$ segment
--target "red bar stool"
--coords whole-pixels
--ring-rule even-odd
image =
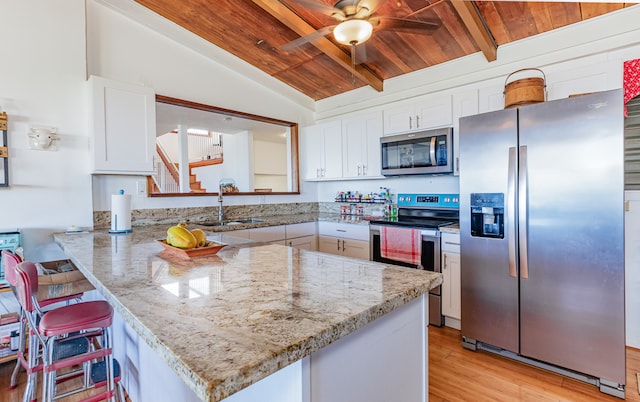
[[[20,367],[24,367],[29,377],[27,385],[29,389],[33,388],[35,393],[35,384],[36,378],[34,373],[41,370],[42,366],[37,364],[39,350],[37,343],[35,345],[36,349],[30,349],[35,352],[29,355],[27,345],[27,322],[22,307],[20,307],[20,316],[19,345],[16,364],[12,373],[9,389],[14,389],[18,383],[18,376]],[[8,281],[12,291],[17,298],[15,267],[22,262],[21,257],[9,250],[1,250],[1,258],[6,280]],[[74,294],[69,296],[40,300],[38,302],[41,308],[49,307],[55,304],[60,303],[68,304],[72,301],[79,301],[83,294]],[[77,342],[75,347],[77,352],[81,352],[84,347]],[[71,349],[67,348],[67,353],[74,353]],[[66,346],[70,347],[71,343]]]
[[[42,348],[41,361],[43,374],[43,402],[50,402],[88,389],[106,385],[105,390],[84,400],[85,402],[104,400],[114,401],[116,380],[115,366],[111,346],[111,328],[113,317],[113,309],[106,301],[81,302],[56,308],[48,311],[38,319],[39,306],[36,297],[38,282],[37,268],[32,262],[22,262],[15,266],[17,295],[30,329],[30,345]],[[92,361],[105,371],[103,378],[97,379],[93,375],[93,381],[85,380],[82,386],[56,396],[56,375],[58,370],[67,369],[81,364],[90,374]],[[89,348],[86,352],[65,357],[59,350],[66,348],[64,343],[83,338],[88,339],[100,339],[100,349]],[[33,394],[34,388],[25,391],[24,401],[28,401],[29,394]],[[122,402],[122,389],[118,386]]]

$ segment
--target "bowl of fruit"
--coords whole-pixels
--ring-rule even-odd
[[[161,239],[157,240],[164,248],[168,252],[184,258],[191,258],[201,256],[213,255],[219,252],[226,244],[207,240],[205,232],[200,229],[189,230],[186,224],[182,223],[168,228],[166,239]]]

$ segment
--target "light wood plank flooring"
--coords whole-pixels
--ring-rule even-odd
[[[475,352],[464,349],[461,345],[460,331],[449,328],[429,327],[429,402],[458,401],[534,401],[538,402],[551,401],[603,401],[620,402],[621,399],[603,394],[594,386],[482,351]],[[626,401],[640,401],[636,373],[640,371],[640,349],[627,348],[627,382]]]
[[[473,352],[462,348],[460,332],[454,329],[429,327],[429,398],[430,402],[459,401],[533,401],[537,402],[554,401],[590,402],[601,401],[620,402],[620,399],[600,393],[596,387],[530,366],[484,352]],[[22,372],[20,376],[20,384],[17,389],[7,390],[13,363],[0,364],[0,402],[20,402],[27,375]],[[640,371],[640,350],[627,348],[627,391],[626,400],[640,402],[636,373]],[[87,395],[79,394],[64,401],[74,402]]]

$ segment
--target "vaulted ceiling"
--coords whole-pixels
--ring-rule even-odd
[[[314,99],[319,100],[367,85],[379,91],[383,90],[385,80],[481,51],[489,62],[496,59],[499,46],[627,7],[635,3],[554,2],[527,2],[436,0],[344,0],[342,4],[353,3],[373,9],[372,17],[395,17],[380,20],[369,40],[355,47],[339,44],[331,33],[331,28],[339,22],[330,15],[336,0],[135,0],[140,4],[225,50]],[[296,46],[284,46],[296,40],[303,43]],[[322,29],[321,34],[313,36],[314,31]]]

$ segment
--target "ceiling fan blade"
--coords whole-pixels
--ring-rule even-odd
[[[430,34],[440,26],[440,23],[435,20],[419,20],[390,17],[386,16],[386,17],[381,16],[373,18],[369,20],[374,26],[376,30],[391,30],[416,34]]]
[[[364,18],[371,15],[383,4],[388,0],[360,0],[357,5],[358,12],[357,17],[360,18]],[[365,9],[368,10],[364,15],[360,15],[361,11]]]
[[[318,11],[326,15],[331,16],[341,21],[347,18],[346,17],[343,11],[319,0],[291,0],[292,3],[295,3],[307,8]]]
[[[281,50],[289,51],[297,47],[327,35],[331,33],[335,26],[336,25],[331,25],[322,28],[308,35],[303,36],[285,44],[281,46]]]

